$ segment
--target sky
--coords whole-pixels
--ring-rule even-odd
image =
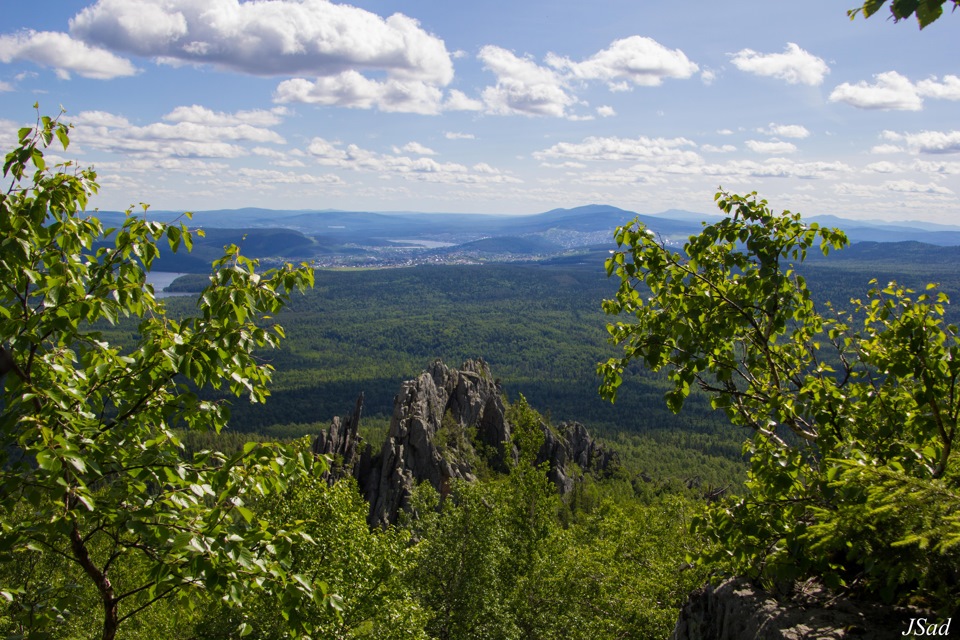
[[[473,0],[358,0],[350,4],[311,0],[46,0],[41,3],[5,0],[0,28],[0,148],[13,148],[17,128],[36,121],[33,105],[74,125],[69,149],[48,156],[96,168],[101,189],[91,206],[113,211],[143,202],[162,210],[205,210],[243,207],[524,214],[597,203],[649,214],[673,208],[711,213],[717,188],[740,193],[757,191],[773,208],[851,218],[960,224],[960,15],[948,14],[922,31],[911,20],[895,24],[883,14],[851,21],[845,13],[856,0],[738,0],[734,2],[643,0]]]

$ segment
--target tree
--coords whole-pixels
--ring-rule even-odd
[[[309,538],[298,543],[292,554],[290,568],[303,575],[322,579],[336,595],[338,610],[321,603],[307,602],[297,614],[309,620],[316,637],[332,640],[354,638],[426,640],[423,629],[425,615],[412,595],[412,585],[404,579],[418,551],[410,543],[409,532],[397,527],[371,530],[367,522],[369,505],[362,496],[353,478],[342,479],[331,486],[322,478],[309,478],[289,484],[286,491],[261,498],[252,505],[257,517],[273,522],[301,522]],[[191,636],[203,640],[212,640],[233,637],[230,631],[247,622],[257,640],[272,640],[286,637],[289,624],[271,598],[258,595],[245,599],[243,608],[231,607],[219,601],[213,601]]]
[[[4,175],[11,181],[0,197],[0,369],[3,381],[0,427],[0,566],[40,556],[54,557],[74,568],[83,588],[94,589],[102,617],[99,634],[106,640],[114,639],[119,627],[163,599],[183,598],[188,604],[191,591],[202,590],[239,605],[249,591],[273,594],[294,632],[309,631],[295,617],[303,599],[324,600],[326,596],[288,568],[287,561],[301,533],[298,522],[276,525],[256,518],[247,504],[252,496],[282,491],[292,478],[316,475],[324,465],[303,448],[250,442],[231,457],[208,451],[186,455],[177,430],[220,432],[228,420],[228,405],[201,400],[197,389],[225,387],[256,402],[265,401],[271,370],[252,355],[255,348],[276,346],[283,329],[256,323],[281,309],[292,292],[312,285],[312,270],[289,266],[262,273],[232,245],[213,266],[210,282],[197,301],[197,318],[170,319],[145,278],[165,239],[171,251],[191,247],[192,235],[184,224],[163,224],[130,214],[120,229],[104,229],[97,218],[82,213],[97,188],[95,172],[65,164],[48,167],[43,152],[57,139],[66,149],[69,129],[56,118],[43,117],[18,133],[18,146],[5,156]],[[69,629],[71,612],[83,589],[51,589],[42,601],[15,582],[0,585],[12,631],[28,635]],[[125,352],[109,344],[98,329],[123,317],[139,319],[137,344]]]
[[[895,22],[915,15],[921,29],[927,26],[941,17],[943,13],[943,4],[953,3],[953,11],[960,5],[960,0],[893,0],[890,4],[890,13]],[[848,11],[849,18],[854,19],[861,13],[868,18],[877,12],[886,4],[888,0],[866,0],[862,6]]]
[[[751,456],[746,495],[713,505],[696,527],[720,545],[703,559],[775,584],[810,575],[822,576],[829,586],[847,586],[892,601],[918,596],[934,607],[955,607],[960,600],[957,582],[960,552],[960,467],[954,447],[960,410],[960,335],[944,318],[949,298],[932,284],[921,295],[892,283],[872,289],[865,300],[852,300],[852,310],[818,309],[798,267],[811,249],[827,253],[848,244],[843,232],[803,223],[798,213],[773,214],[765,200],[720,192],[715,197],[726,218],[705,228],[676,252],[639,223],[616,229],[618,249],[606,263],[607,272],[621,279],[616,298],[603,302],[606,313],[632,315],[632,321],[609,324],[611,341],[623,346],[623,355],[599,365],[604,396],[614,399],[625,372],[634,360],[667,373],[672,387],[665,400],[676,413],[694,388],[709,395],[712,405],[752,434],[744,449]]]

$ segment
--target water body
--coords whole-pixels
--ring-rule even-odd
[[[168,286],[177,278],[183,275],[188,275],[184,273],[172,272],[153,271],[146,274],[146,282],[154,286],[155,297],[159,299],[170,297],[181,296],[196,295],[195,293],[185,292],[166,292],[162,290]]]
[[[391,239],[389,242],[400,245],[396,248],[425,248],[429,249],[438,248],[444,248],[454,246],[454,243],[419,239]]]

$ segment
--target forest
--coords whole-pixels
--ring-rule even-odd
[[[955,442],[960,414],[960,339],[951,300],[960,295],[957,249],[908,243],[852,245],[842,230],[818,226],[753,194],[716,193],[719,218],[679,247],[659,239],[639,221],[611,229],[610,246],[573,256],[523,263],[338,270],[282,263],[267,270],[225,235],[222,255],[203,254],[211,269],[174,284],[191,295],[160,300],[145,279],[162,255],[188,253],[199,236],[187,217],[165,224],[131,210],[111,229],[85,209],[99,188],[95,170],[48,164],[47,157],[70,144],[69,128],[57,118],[38,115],[35,126],[21,128],[2,168],[10,184],[0,195],[0,439],[0,630],[8,638],[509,638],[668,638],[687,595],[707,582],[738,574],[780,593],[814,581],[826,590],[945,621],[960,609],[960,470]],[[399,387],[437,357],[454,364],[482,356],[497,376],[513,433],[503,471],[473,462],[476,480],[417,485],[397,523],[371,529],[356,480],[329,475],[338,460],[312,452],[313,438],[365,393],[364,439],[383,442]],[[534,455],[546,434],[565,420],[579,420],[618,454],[620,464],[603,475],[577,469],[575,489],[561,496]],[[897,20],[916,13],[924,27],[941,3],[893,7]]]

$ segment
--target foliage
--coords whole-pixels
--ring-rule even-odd
[[[921,29],[927,26],[941,17],[943,13],[943,5],[952,2],[954,11],[960,4],[960,0],[892,0],[889,7],[892,18],[897,22],[910,16],[915,15]],[[866,17],[870,17],[878,11],[886,4],[888,0],[866,0],[862,6],[848,11],[848,15],[853,19],[861,12]]]
[[[617,229],[618,250],[606,263],[608,272],[621,280],[618,295],[604,303],[606,313],[632,315],[633,320],[608,325],[612,341],[623,346],[623,355],[601,364],[602,393],[613,399],[626,368],[634,359],[653,369],[667,371],[673,387],[665,397],[671,409],[678,412],[694,386],[709,394],[714,407],[723,410],[734,424],[750,428],[753,434],[745,449],[751,455],[746,496],[714,505],[697,527],[722,546],[702,560],[723,563],[730,569],[776,582],[811,575],[821,575],[829,585],[855,587],[889,600],[926,596],[932,606],[953,607],[960,601],[956,580],[960,523],[953,515],[959,503],[957,457],[953,449],[960,412],[960,342],[956,327],[944,321],[948,297],[931,284],[921,295],[893,283],[870,290],[867,300],[853,299],[851,312],[818,309],[804,279],[794,268],[812,248],[824,253],[847,244],[842,232],[803,223],[798,213],[773,214],[765,200],[722,193],[716,195],[718,207],[729,216],[690,238],[681,253],[670,249],[638,224]]]
[[[420,539],[417,549],[418,563],[410,578],[416,597],[431,617],[426,628],[431,638],[571,639],[618,638],[642,639],[668,637],[681,603],[705,578],[705,569],[685,564],[685,556],[698,550],[686,528],[699,507],[676,496],[647,506],[602,497],[593,510],[577,514],[575,522],[563,527],[556,518],[559,499],[544,477],[528,475],[521,482],[515,477],[477,484],[455,483],[451,494],[440,505],[438,494],[427,483],[419,488],[413,499],[417,516],[409,525]]]
[[[425,614],[413,597],[406,577],[417,551],[410,545],[409,532],[397,528],[369,530],[366,519],[369,506],[361,496],[353,479],[342,480],[331,486],[321,479],[309,478],[291,484],[284,492],[259,498],[252,507],[257,518],[286,525],[296,522],[305,535],[293,550],[289,568],[315,582],[323,581],[329,592],[336,593],[337,609],[309,601],[292,615],[307,620],[317,638],[339,639],[343,638],[410,639],[427,638],[423,631]],[[204,640],[232,637],[231,630],[244,623],[249,625],[251,637],[260,640],[285,638],[291,622],[270,598],[255,595],[245,600],[242,608],[232,608],[214,601],[195,628],[195,636]]]
[[[81,214],[97,187],[95,172],[66,164],[47,167],[43,151],[56,139],[66,148],[69,129],[56,119],[41,117],[35,127],[20,129],[18,147],[5,156],[4,173],[11,182],[0,198],[0,357],[4,378],[0,423],[0,556],[2,564],[53,560],[64,569],[62,586],[40,594],[6,571],[1,589],[8,631],[39,637],[48,632],[63,632],[76,603],[92,590],[101,608],[100,634],[107,640],[160,600],[178,598],[187,606],[192,592],[205,591],[238,606],[250,592],[270,593],[284,611],[295,611],[304,601],[325,599],[304,578],[288,570],[288,559],[302,533],[296,524],[281,527],[253,517],[251,497],[283,491],[291,479],[309,477],[323,470],[307,449],[251,442],[229,457],[206,450],[187,456],[175,429],[219,432],[229,416],[226,404],[201,400],[195,390],[208,385],[264,402],[271,371],[252,354],[256,348],[275,347],[283,333],[279,326],[258,327],[256,319],[279,311],[292,292],[312,284],[312,271],[288,266],[263,274],[233,246],[214,264],[209,284],[198,298],[196,318],[170,319],[144,279],[165,242],[172,251],[191,246],[193,236],[184,224],[162,224],[129,215],[120,229],[105,230],[95,217]],[[136,342],[124,351],[108,343],[99,328],[123,317],[138,318]],[[113,238],[108,246],[96,246],[103,237]]]

